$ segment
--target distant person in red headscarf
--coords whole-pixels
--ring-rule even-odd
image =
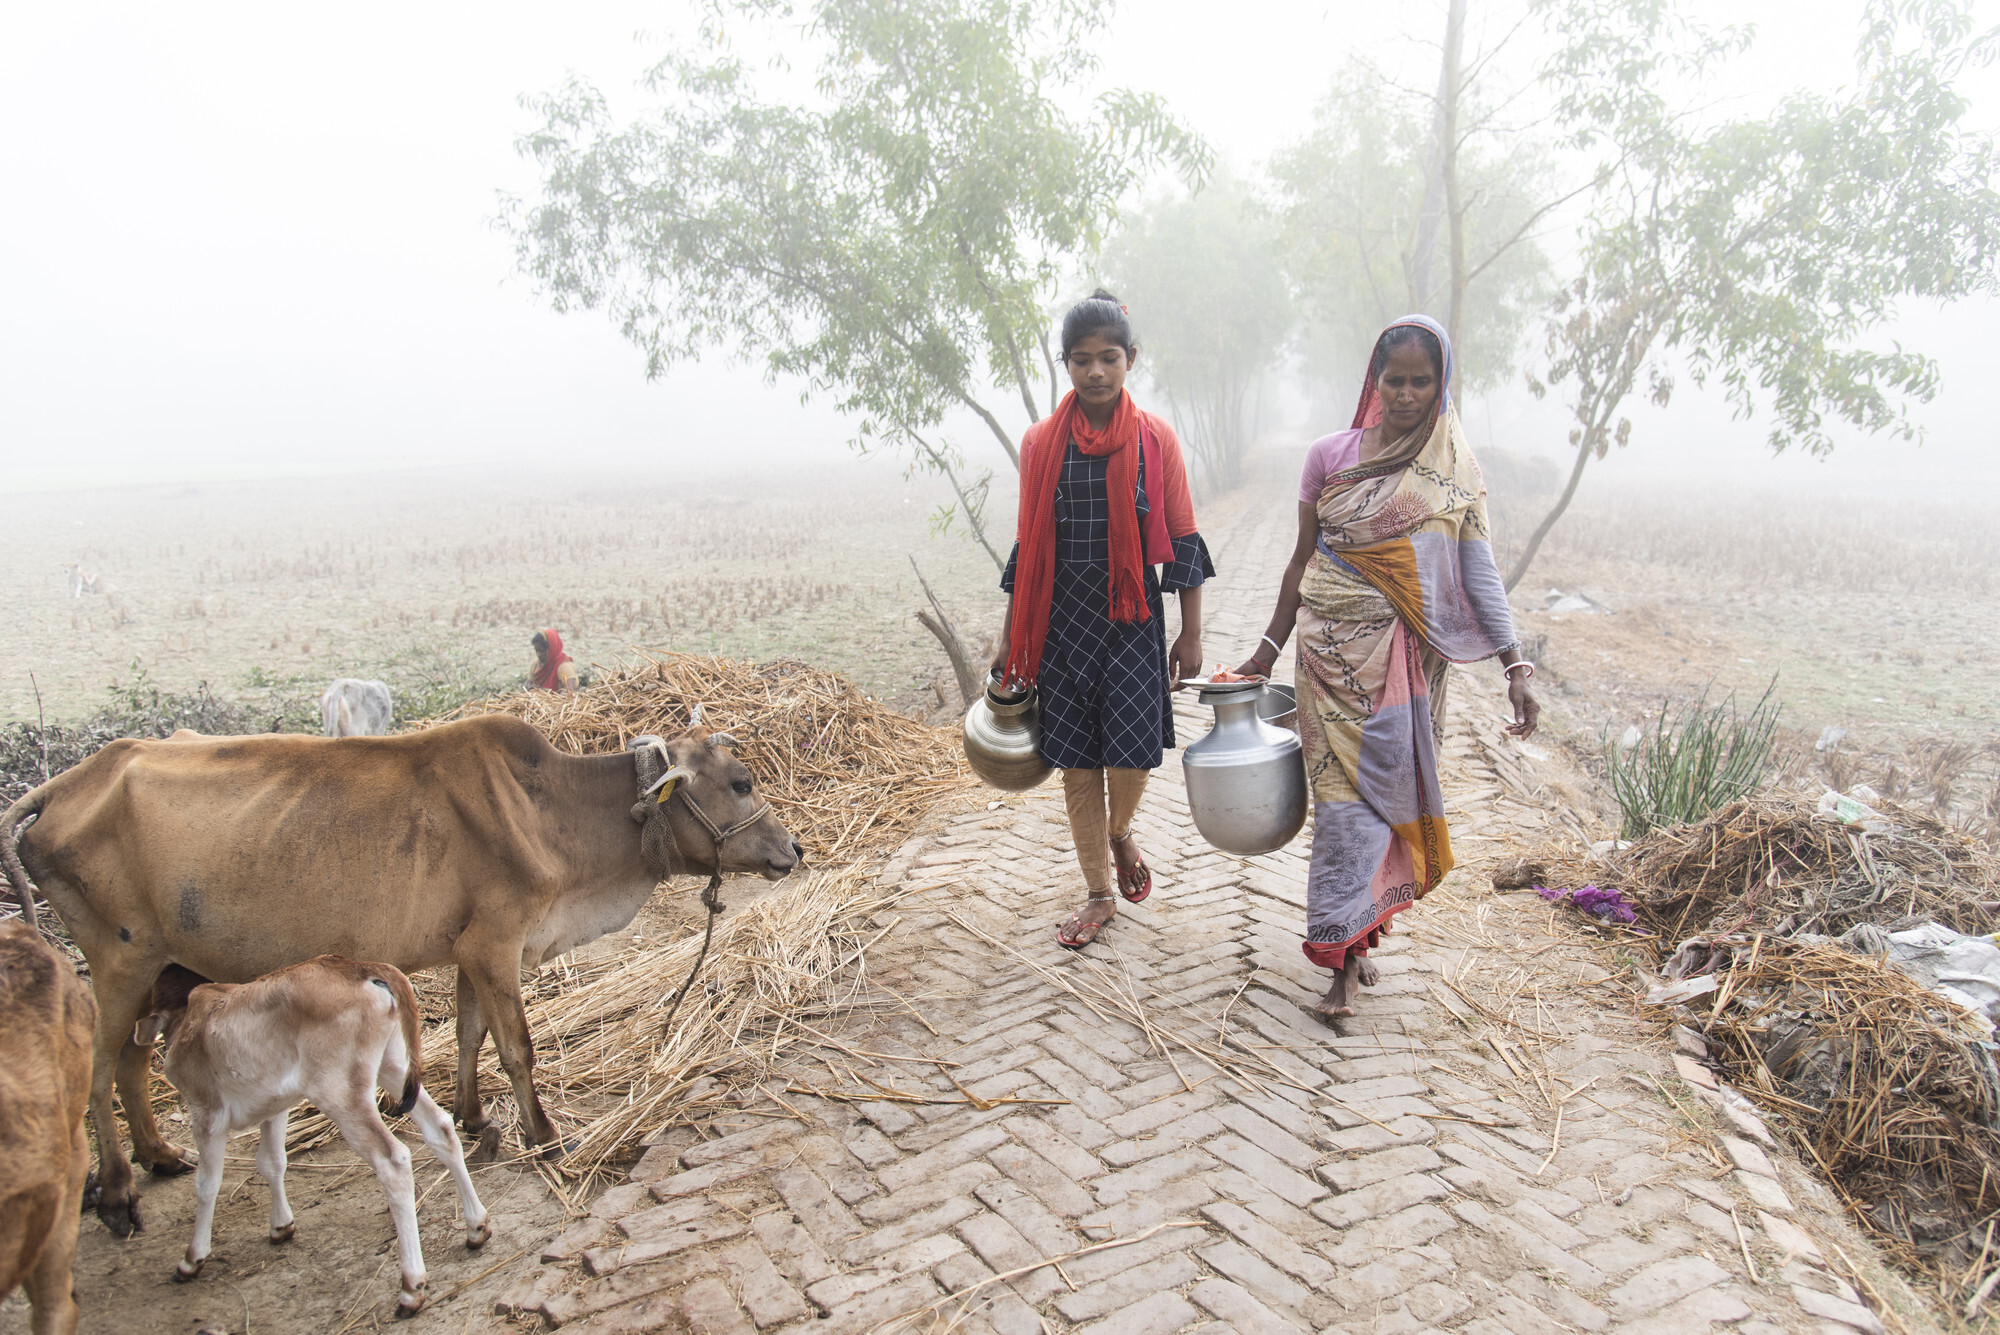
[[[529,687],[560,691],[576,691],[579,684],[575,664],[565,651],[560,633],[552,627],[537,631],[530,643],[538,655],[538,664],[529,677]]]

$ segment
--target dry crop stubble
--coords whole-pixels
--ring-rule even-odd
[[[912,615],[922,598],[905,556],[914,551],[962,626],[997,625],[1002,601],[991,561],[962,537],[929,538],[925,521],[939,489],[874,462],[829,458],[823,463],[672,478],[638,475],[612,483],[580,471],[566,474],[430,473],[91,490],[9,498],[10,543],[0,549],[0,612],[17,631],[0,654],[0,720],[34,720],[37,705],[26,674],[35,670],[50,722],[82,717],[98,706],[104,686],[139,661],[162,687],[185,692],[204,679],[226,697],[253,671],[270,678],[364,676],[416,646],[446,646],[488,681],[524,680],[533,630],[555,624],[580,663],[611,662],[639,642],[740,657],[801,657],[851,676],[866,693],[910,711],[934,708],[930,681],[951,682],[950,664]],[[77,560],[104,574],[114,593],[71,599],[59,566]]]

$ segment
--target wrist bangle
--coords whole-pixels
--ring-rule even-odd
[[[1275,655],[1282,656],[1283,650],[1283,646],[1273,640],[1267,634],[1260,637],[1264,644],[1268,644],[1273,650]]]
[[[1531,679],[1535,673],[1535,667],[1532,662],[1522,659],[1504,667],[1503,674],[1511,679],[1512,675],[1516,669],[1526,668],[1526,679]]]

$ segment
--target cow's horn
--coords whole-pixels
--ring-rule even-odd
[[[628,751],[635,751],[655,746],[664,746],[664,740],[657,735],[645,734],[635,736],[628,741],[625,748]]]
[[[668,783],[680,780],[691,780],[694,776],[694,771],[683,765],[675,765],[641,792],[643,796],[650,796]]]
[[[692,707],[690,719],[690,727],[695,727],[700,726],[703,708],[702,703],[698,702]]]
[[[733,748],[738,745],[737,740],[731,734],[724,732],[711,733],[707,739],[710,744]]]

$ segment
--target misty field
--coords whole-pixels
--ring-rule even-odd
[[[536,627],[556,625],[581,664],[611,664],[636,645],[759,658],[798,657],[843,673],[901,711],[940,718],[956,703],[949,663],[913,614],[923,599],[908,558],[914,556],[969,638],[984,640],[1003,607],[991,559],[960,534],[931,537],[928,521],[940,489],[873,462],[834,458],[816,465],[733,470],[721,464],[690,480],[418,474],[53,493],[10,500],[14,541],[5,549],[6,613],[16,632],[0,666],[0,719],[34,719],[33,673],[50,721],[82,717],[101,705],[112,683],[210,689],[300,727],[325,680],[346,673],[388,678],[411,710],[522,680]],[[1781,503],[1754,496],[1725,501],[1672,493],[1593,495],[1586,489],[1513,600],[1559,726],[1581,751],[1707,683],[1754,696],[1777,677],[1792,769],[1937,803],[1989,832],[2000,819],[2000,724],[1993,705],[2000,692],[2000,579],[1985,551],[1986,517],[1970,503],[1807,496]],[[1539,512],[1540,501],[1494,467],[1494,519],[1503,565]],[[1292,451],[1271,449],[1255,460],[1248,488],[1270,495],[1271,522],[1291,525]],[[107,591],[72,599],[61,566],[74,561],[99,574]],[[1593,598],[1601,613],[1546,611],[1551,589]],[[996,546],[1012,533],[1012,496],[995,489]],[[1832,754],[1810,749],[1828,726],[1848,730]],[[1208,657],[1236,661],[1249,647],[1209,643]]]
[[[906,555],[911,553],[969,631],[997,626],[1001,600],[991,559],[962,538],[926,536],[936,491],[876,464],[839,460],[821,467],[719,474],[695,484],[652,479],[484,477],[432,473],[54,493],[10,499],[12,541],[0,559],[13,638],[0,667],[0,719],[35,718],[34,673],[50,721],[83,715],[140,668],[152,684],[181,691],[206,680],[216,693],[291,709],[335,675],[382,676],[404,692],[451,680],[460,692],[521,682],[534,657],[527,640],[539,626],[557,626],[578,664],[610,664],[634,644],[757,658],[794,656],[832,667],[906,711],[938,706],[932,680],[952,693],[950,665],[912,614],[923,598]],[[74,561],[99,574],[107,591],[72,599],[61,566]]]

